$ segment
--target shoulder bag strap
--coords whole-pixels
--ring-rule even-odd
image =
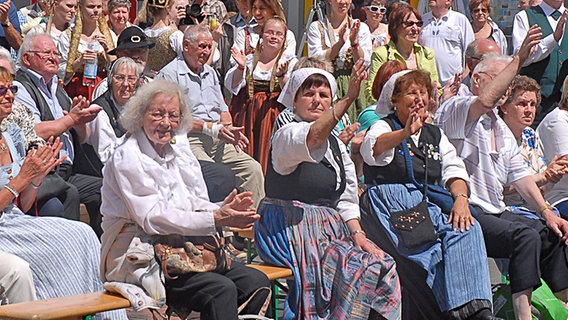
[[[411,159],[407,140],[403,139],[401,143],[401,147],[403,151],[408,174],[410,179],[415,186],[420,189],[421,187],[423,190],[423,196],[425,200],[427,196],[427,190],[428,186],[427,182],[428,164],[427,158],[425,155],[425,183],[421,184],[415,179],[413,170],[412,161]],[[392,116],[393,125],[396,130],[401,130],[402,127],[397,117]]]

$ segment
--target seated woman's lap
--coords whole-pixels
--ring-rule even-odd
[[[247,267],[239,263],[233,262],[231,269],[224,274],[220,274],[212,272],[188,274],[181,276],[177,279],[173,280],[166,279],[166,290],[167,302],[173,309],[185,307],[202,313],[202,318],[211,319],[236,319],[238,306],[247,300],[256,289],[262,287],[266,287],[270,288],[270,282],[266,276],[261,272],[252,268]],[[248,305],[244,312],[253,314],[258,312],[262,306],[267,296],[268,291],[263,291],[256,296]]]

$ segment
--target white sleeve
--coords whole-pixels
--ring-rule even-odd
[[[110,119],[104,110],[97,114],[95,119],[87,124],[89,126],[91,133],[86,142],[93,147],[102,163],[105,164],[112,154],[117,145],[123,140],[118,138],[117,138],[113,129],[110,123]]]
[[[372,47],[372,42],[371,35],[370,31],[368,27],[365,23],[361,23],[358,35],[358,39],[360,47],[363,49],[364,55],[364,59],[367,66],[371,65],[370,64],[370,61],[373,48]]]
[[[320,24],[320,21],[315,21],[310,24],[307,37],[308,43],[308,56],[314,56],[325,57],[325,50],[323,49],[323,45],[321,41],[322,37],[318,24]],[[324,36],[327,41],[327,35],[324,34]]]
[[[474,96],[456,97],[451,98],[444,102],[436,112],[434,121],[436,125],[443,129],[446,135],[450,140],[457,139],[464,140],[467,136],[470,129],[473,129],[474,125],[478,121],[475,121],[466,128],[466,123],[470,105],[478,97]]]
[[[171,48],[175,51],[178,56],[182,56],[183,52],[183,39],[184,35],[181,31],[177,30],[170,35],[170,42]]]
[[[245,34],[245,30],[246,29],[242,28],[237,32],[236,38],[235,36],[234,42],[232,48],[235,48],[240,51],[245,51],[245,38],[246,40]],[[234,59],[230,53],[230,62],[232,66],[236,65],[236,63]]]
[[[309,130],[313,123],[302,122],[300,123],[292,122],[279,129],[275,134],[272,141],[272,159],[274,170],[281,175],[287,175],[291,173],[297,168],[300,163],[305,162],[317,163],[321,161],[325,155],[329,143],[326,138],[324,143],[313,150],[308,149],[306,141]]]
[[[360,152],[362,156],[365,163],[371,166],[385,166],[391,163],[394,157],[394,152],[395,148],[386,151],[376,156],[377,157],[373,156],[373,148],[377,142],[377,138],[384,134],[393,131],[385,120],[379,120],[374,123],[370,128],[366,134],[362,144],[360,148]]]
[[[469,176],[466,169],[465,165],[463,161],[457,154],[455,147],[450,142],[442,130],[441,131],[441,139],[439,145],[440,151],[442,174],[441,172],[442,180],[442,185],[445,186],[448,181],[453,178],[459,178],[469,183]]]
[[[513,54],[517,54],[530,28],[527,14],[524,10],[515,15],[513,22],[512,40],[513,48]],[[544,59],[549,56],[552,51],[559,44],[554,39],[553,33],[552,33],[546,37],[542,38],[540,42],[536,46],[533,52],[522,65],[526,66]]]
[[[66,68],[68,60],[68,57],[70,45],[70,40],[66,31],[63,31],[61,34],[57,43],[57,47],[61,55],[57,74],[59,79],[65,80]]]
[[[338,212],[344,221],[360,218],[360,211],[358,197],[358,189],[357,178],[354,165],[348,153],[344,144],[338,140],[345,171],[346,185],[345,191],[341,195],[337,207]]]

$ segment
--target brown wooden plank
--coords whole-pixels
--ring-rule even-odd
[[[273,266],[265,264],[247,264],[247,266],[253,268],[262,272],[272,281],[273,280],[286,278],[294,276],[293,275],[292,270],[288,268]]]
[[[229,228],[229,231],[236,233],[238,233],[239,236],[248,239],[254,239],[254,232],[252,227],[250,228],[243,229],[239,228]]]
[[[100,312],[130,307],[130,302],[124,297],[104,292],[91,293],[50,299],[0,306],[0,319],[21,319],[40,320],[63,319],[79,319],[83,316],[90,315]]]

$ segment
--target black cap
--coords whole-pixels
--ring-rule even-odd
[[[117,41],[117,47],[107,53],[115,56],[117,51],[118,50],[128,49],[135,48],[141,48],[145,47],[152,48],[156,44],[152,41],[150,41],[142,29],[137,26],[131,26],[124,29],[121,33]]]

